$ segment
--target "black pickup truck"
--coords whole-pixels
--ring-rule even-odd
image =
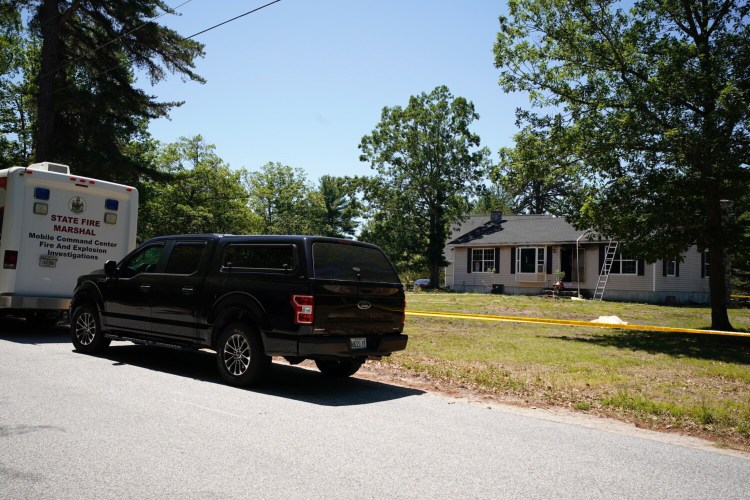
[[[216,351],[218,368],[224,379],[232,385],[245,386],[257,382],[269,371],[272,356],[284,357],[293,364],[312,358],[323,375],[345,377],[354,374],[367,359],[387,356],[406,347],[408,337],[403,334],[405,303],[403,287],[388,257],[377,246],[343,239],[304,236],[179,235],[159,237],[146,241],[120,262],[108,261],[103,270],[79,277],[71,305],[71,337],[76,350],[86,353],[101,352],[114,340],[189,349],[209,348]]]

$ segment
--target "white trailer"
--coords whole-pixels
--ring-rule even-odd
[[[0,171],[0,257],[2,264],[0,271],[0,312],[21,315],[33,321],[54,322],[68,309],[77,277],[103,267],[107,260],[120,260],[135,247],[138,203],[138,191],[132,187],[71,174],[68,165],[45,162],[23,167],[12,167]]]

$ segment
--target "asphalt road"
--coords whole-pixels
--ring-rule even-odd
[[[129,498],[489,498],[750,498],[750,455],[712,449],[677,440],[662,439],[652,433],[557,419],[505,406],[471,402],[361,378],[334,382],[304,368],[275,365],[269,382],[254,390],[232,388],[221,383],[212,353],[174,351],[116,342],[101,358],[75,353],[64,328],[24,332],[22,323],[0,319],[0,499]]]

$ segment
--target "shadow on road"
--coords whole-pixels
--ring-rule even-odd
[[[11,316],[0,316],[0,340],[4,340],[17,343],[26,344],[39,344],[70,343],[69,325],[60,323],[52,327],[46,326],[44,327],[31,325],[24,319]]]
[[[325,406],[346,406],[361,405],[393,400],[423,394],[422,391],[389,384],[355,378],[335,379],[325,377],[317,371],[296,366],[274,363],[266,380],[257,386],[247,389],[238,389]],[[219,374],[214,353],[203,351],[182,351],[165,348],[116,343],[112,345],[99,357],[113,361],[114,366],[128,365],[213,383],[226,385]]]
[[[317,371],[297,366],[274,363],[267,379],[259,385],[250,389],[239,389],[326,406],[347,406],[369,404],[423,394],[423,391],[357,378],[335,379],[324,376]],[[225,385],[218,372],[214,353],[204,351],[178,350],[115,342],[99,357],[113,361],[113,366],[130,365],[203,381]],[[0,340],[29,345],[56,344],[70,344],[71,355],[84,355],[73,351],[68,325],[60,323],[53,327],[32,327],[23,318],[0,317]]]

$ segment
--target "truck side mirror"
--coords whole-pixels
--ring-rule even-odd
[[[113,260],[107,260],[104,267],[105,275],[109,277],[115,277],[117,269],[117,262]]]

